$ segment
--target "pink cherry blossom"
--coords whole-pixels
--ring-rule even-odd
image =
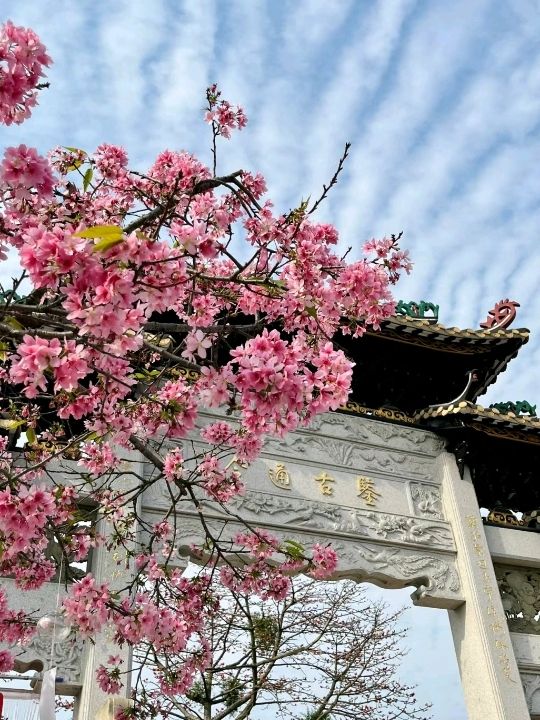
[[[37,103],[37,86],[44,75],[44,68],[50,65],[51,61],[38,37],[32,30],[16,26],[8,20],[4,25],[0,26],[0,122],[9,125],[14,122],[20,123],[30,116],[31,110]]]
[[[220,601],[210,590],[212,574],[233,591],[281,600],[289,592],[289,573],[306,572],[317,578],[332,577],[338,564],[334,549],[316,543],[311,553],[263,530],[245,527],[231,534],[213,531],[214,516],[241,518],[228,504],[245,490],[244,469],[258,458],[266,440],[308,425],[317,414],[338,409],[349,397],[354,365],[336,345],[341,334],[361,335],[368,328],[376,328],[395,311],[390,287],[411,265],[396,236],[367,242],[364,256],[352,262],[339,255],[338,230],[314,219],[304,204],[291,213],[275,210],[262,175],[242,169],[220,178],[216,168],[216,140],[246,126],[245,112],[224,99],[215,85],[208,88],[206,118],[211,130],[210,166],[186,151],[162,150],[146,168],[131,169],[124,148],[103,142],[94,152],[73,148],[56,148],[45,158],[25,145],[7,149],[0,164],[0,259],[15,253],[29,286],[4,293],[3,342],[0,375],[6,430],[0,440],[0,575],[12,577],[20,591],[39,588],[59,570],[48,546],[51,536],[58,540],[64,572],[71,573],[62,607],[66,619],[82,636],[93,638],[105,629],[118,645],[146,646],[165,655],[189,651],[191,657],[173,672],[156,671],[163,694],[184,693],[210,660],[205,625]],[[0,122],[21,122],[35,105],[37,87],[50,60],[35,34],[7,23],[0,32]],[[178,564],[185,513],[200,520],[201,542],[189,550],[208,570],[184,578]],[[27,612],[10,610],[0,590],[0,641],[8,643],[26,642],[32,633]],[[84,563],[95,546],[117,559],[120,583],[75,573],[73,562]],[[108,693],[120,692],[122,671],[114,654],[97,672],[98,685]],[[142,496],[160,497],[159,510],[150,522],[140,516]],[[20,433],[27,445],[13,449],[10,429]],[[11,667],[9,654],[0,654],[0,670]],[[136,453],[137,459],[127,467],[118,458]],[[216,408],[217,416],[209,423],[204,411]],[[56,463],[68,463],[69,473],[58,473]]]
[[[41,198],[51,197],[53,190],[53,177],[50,166],[45,158],[39,156],[35,148],[27,148],[25,144],[18,147],[10,147],[5,150],[3,161],[0,165],[0,186],[8,187],[14,198],[21,199],[29,198],[32,190]]]

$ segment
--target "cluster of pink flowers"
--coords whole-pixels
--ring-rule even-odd
[[[8,188],[14,198],[20,200],[29,198],[32,189],[40,199],[48,198],[52,195],[54,178],[50,166],[46,159],[40,156],[34,148],[28,148],[22,144],[18,148],[12,147],[6,149],[3,160],[0,166],[0,187]]]
[[[255,561],[242,569],[235,568],[228,566],[222,568],[220,572],[220,580],[223,585],[233,592],[243,594],[254,594],[265,600],[271,599],[282,600],[287,596],[291,586],[290,578],[279,569],[271,567],[265,559]]]
[[[96,678],[99,686],[103,692],[110,694],[118,694],[122,688],[122,684],[120,679],[122,662],[123,662],[119,656],[109,656],[107,664],[111,667],[105,667],[104,665],[100,665],[96,672]]]
[[[110,446],[107,442],[90,442],[81,444],[80,448],[82,454],[82,458],[78,463],[84,466],[91,473],[96,476],[100,476],[108,472],[117,467],[119,460]]]
[[[27,488],[23,485],[14,492],[8,487],[0,492],[0,543],[3,549],[0,559],[0,575],[13,575],[18,586],[24,589],[38,588],[53,577],[57,566],[46,557],[45,552],[49,541],[47,533],[47,528],[65,523],[74,510],[73,499],[69,492],[61,491],[53,492],[45,487],[31,486]]]
[[[80,581],[73,584],[70,589],[70,594],[63,602],[63,606],[67,620],[76,626],[81,634],[86,637],[93,636],[103,628],[111,614],[110,609],[111,595],[107,583],[97,584],[93,576],[89,573]]]
[[[27,620],[25,613],[22,610],[17,612],[9,609],[4,591],[0,590],[0,642],[12,645],[28,641],[34,633],[35,629]],[[0,654],[0,672],[5,672],[11,670],[13,666],[13,657],[9,651],[3,650]]]
[[[37,36],[32,30],[16,26],[8,20],[0,29],[0,122],[10,125],[12,123],[20,123],[30,116],[31,110],[37,103],[37,86],[44,75],[44,68],[51,64],[51,60],[47,54],[45,48]]]
[[[256,533],[238,533],[234,538],[234,542],[247,550],[252,557],[261,560],[271,558],[280,547],[280,543],[278,538],[269,532],[263,529],[258,529]]]
[[[219,461],[215,456],[207,455],[197,467],[197,472],[202,480],[202,485],[206,493],[210,498],[222,503],[226,503],[234,497],[244,492],[245,486],[241,478],[241,473],[235,469],[226,469],[222,468]]]
[[[13,575],[20,588],[40,587],[57,569],[45,552],[49,536],[60,538],[67,560],[85,560],[89,548],[101,542],[128,555],[136,569],[129,592],[116,593],[89,574],[71,586],[63,607],[67,618],[86,637],[111,627],[118,643],[150,643],[160,653],[179,653],[197,636],[201,650],[180,668],[161,677],[163,693],[184,691],[208,660],[203,623],[214,602],[203,579],[182,579],[170,561],[175,552],[176,504],[146,530],[149,542],[140,539],[135,507],[145,486],[160,482],[173,503],[190,503],[192,497],[207,496],[198,509],[203,513],[209,499],[224,504],[243,492],[242,467],[258,458],[267,436],[281,436],[307,424],[316,414],[336,409],[348,399],[354,364],[328,340],[341,332],[357,335],[379,324],[395,310],[389,286],[411,266],[396,238],[370,241],[364,248],[371,257],[349,263],[338,254],[338,233],[331,225],[313,222],[304,205],[286,216],[275,212],[261,175],[238,171],[222,182],[209,167],[187,152],[163,150],[145,172],[131,172],[124,148],[102,143],[93,154],[74,148],[57,148],[46,158],[24,145],[7,150],[0,165],[0,259],[12,248],[33,287],[25,300],[15,302],[0,369],[3,406],[17,429],[27,433],[26,468],[14,464],[5,438],[0,438],[0,573]],[[232,552],[249,563],[244,567],[223,566],[219,575],[231,590],[281,600],[289,590],[291,572],[306,571],[316,578],[331,577],[338,561],[332,548],[315,544],[311,558],[290,549],[264,530],[238,534]],[[22,122],[36,101],[36,87],[50,61],[34,32],[6,24],[0,32],[0,123]],[[213,140],[246,126],[245,112],[222,99],[216,85],[208,89],[206,119],[212,126]],[[36,486],[35,479],[62,451],[79,460],[81,470],[74,487]],[[139,448],[146,443],[146,458],[156,470],[141,480],[135,471],[129,490],[116,479],[123,474],[114,448]],[[77,504],[81,497],[94,503],[113,529],[105,540],[79,520]],[[11,615],[0,592],[0,640],[9,635],[5,622],[12,621],[14,642],[24,637],[24,615]],[[100,686],[109,693],[120,690],[119,665],[113,658],[97,672]],[[199,411],[216,407],[234,419],[203,425]],[[234,232],[246,239],[248,252],[234,256]],[[163,450],[167,438],[185,438],[183,449]],[[214,552],[216,545],[210,538],[199,556]],[[0,669],[9,666],[9,657],[0,654]]]
[[[312,551],[312,560],[313,568],[308,572],[313,578],[322,580],[327,579],[332,576],[337,567],[338,562],[338,558],[334,549],[329,546],[323,546],[319,544],[314,544]]]
[[[247,125],[247,119],[241,107],[234,107],[227,101],[219,98],[221,94],[218,89],[216,83],[208,88],[207,93],[207,97],[209,105],[209,109],[206,113],[205,118],[208,123],[213,123],[216,129],[216,133],[226,138],[230,138],[232,131],[236,129],[240,130]]]
[[[50,371],[54,379],[54,390],[73,390],[78,384],[78,380],[86,376],[90,370],[87,362],[88,352],[83,345],[77,343],[73,340],[66,340],[62,343],[56,338],[49,340],[42,338],[25,335],[17,349],[17,353],[12,358],[10,377],[13,382],[23,384],[26,397],[33,398],[38,394],[38,390],[46,390],[46,381],[45,372]]]
[[[163,471],[164,475],[169,482],[173,482],[182,479],[184,471],[184,459],[182,451],[178,448],[175,448],[167,454],[164,460],[164,467]]]

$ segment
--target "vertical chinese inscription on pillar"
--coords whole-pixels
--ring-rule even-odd
[[[356,480],[358,496],[362,498],[367,506],[374,506],[379,498],[381,494],[376,490],[372,479],[366,476],[357,476]]]
[[[291,483],[291,479],[289,474],[284,463],[277,463],[275,469],[269,469],[269,476],[272,483],[281,489],[285,489],[290,490]]]
[[[333,489],[332,484],[336,481],[326,472],[322,472],[313,479],[320,484],[320,489],[323,495],[329,496],[333,496]]]
[[[478,517],[475,515],[467,515],[466,519],[472,541],[472,545],[477,562],[477,566],[480,570],[482,575],[482,590],[486,597],[485,606],[485,610],[489,620],[489,624],[494,640],[494,644],[498,661],[501,667],[501,671],[508,680],[515,682],[511,677],[510,664],[510,659],[508,654],[509,646],[500,636],[504,631],[504,624],[507,621],[498,613],[493,601],[493,596],[498,592],[491,580],[488,570],[488,556],[491,563],[491,558],[485,553],[483,539],[479,529]]]

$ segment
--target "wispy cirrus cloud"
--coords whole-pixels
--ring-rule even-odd
[[[194,2],[190,0],[119,0],[114,3],[60,0],[53,5],[25,0],[4,0],[2,11],[17,23],[33,26],[44,39],[56,61],[49,74],[52,86],[29,124],[0,130],[3,144],[28,143],[44,150],[59,143],[91,149],[104,140],[125,145],[138,166],[145,167],[162,147],[185,148],[209,158],[209,137],[200,121],[206,84],[217,81],[228,98],[243,105],[251,119],[247,129],[222,148],[220,166],[223,171],[245,167],[264,171],[277,206],[287,210],[309,194],[314,196],[331,176],[346,140],[354,143],[346,170],[318,217],[337,223],[345,247],[352,244],[355,252],[369,236],[403,230],[416,267],[396,291],[404,299],[430,299],[440,304],[443,323],[477,327],[496,300],[509,295],[522,303],[516,324],[535,330],[530,343],[488,394],[488,401],[526,398],[536,402],[540,371],[539,223],[540,151],[540,8],[537,0],[475,0],[399,0],[395,2],[363,0],[242,0]],[[454,707],[436,707],[438,720],[457,720]]]

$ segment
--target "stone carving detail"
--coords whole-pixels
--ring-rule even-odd
[[[339,427],[339,438],[358,442],[369,443],[414,452],[421,452],[433,455],[438,454],[445,446],[445,440],[431,433],[424,431],[381,422],[373,421],[363,418],[350,417],[345,414],[333,413],[328,413],[311,420],[308,430],[318,433],[328,431],[329,435],[332,427]]]
[[[66,640],[55,643],[51,657],[51,638],[34,635],[18,658],[22,660],[39,659],[44,663],[45,668],[56,665],[57,669],[57,677],[62,679],[62,683],[76,685],[81,683],[81,667],[84,648],[84,639],[72,631]]]
[[[240,514],[253,513],[260,520],[291,526],[298,525],[342,533],[351,533],[368,538],[388,540],[413,544],[430,544],[453,549],[453,542],[450,528],[435,521],[383,513],[363,511],[322,502],[315,502],[303,499],[256,492],[247,492],[244,496],[240,496],[231,501],[230,505]]]
[[[433,474],[433,466],[431,457],[389,450],[387,448],[361,445],[332,438],[319,437],[307,435],[292,435],[284,440],[270,439],[265,443],[265,451],[277,454],[281,457],[290,456],[313,459],[314,452],[338,465],[349,467],[364,471],[371,470],[402,475],[420,476],[424,478],[431,478]]]
[[[436,520],[444,520],[440,492],[438,488],[433,486],[416,483],[411,483],[410,488],[413,510],[414,514],[424,518],[428,518]]]
[[[328,503],[311,501],[295,498],[256,492],[247,492],[246,494],[232,499],[228,504],[237,513],[252,513],[258,516],[258,521],[263,521],[268,517],[272,523],[282,523],[286,525],[304,525],[308,524],[313,527],[333,528],[342,520],[342,512],[340,506]],[[203,501],[204,505],[211,503]]]
[[[521,677],[524,691],[527,703],[530,713],[536,717],[540,712],[540,673],[521,673]]]
[[[367,544],[340,537],[331,540],[324,533],[316,534],[294,530],[294,539],[308,548],[317,542],[327,544],[330,540],[340,559],[334,579],[351,578],[363,582],[370,582],[385,588],[402,588],[412,585],[417,588],[412,596],[415,603],[426,606],[451,609],[459,606],[463,601],[459,594],[460,584],[452,556],[442,556],[437,553],[430,553],[428,548],[394,548],[384,544],[371,543]],[[193,545],[201,542],[201,529],[196,518],[186,518],[182,525],[178,527],[175,541],[180,553],[185,556],[189,556]],[[238,526],[235,522],[215,518],[206,520],[213,533],[221,537],[223,543],[234,536]],[[288,534],[284,527],[280,532],[281,537]]]
[[[497,581],[510,631],[527,633],[540,634],[540,572],[536,570],[514,567],[495,566]]]
[[[460,585],[457,573],[446,560],[429,555],[413,554],[397,548],[382,548],[378,546],[361,545],[356,548],[356,552],[363,558],[368,561],[375,571],[390,570],[390,574],[398,573],[404,577],[412,580],[425,574],[427,581],[431,580],[432,588],[428,586],[420,589],[422,593],[429,589],[448,590],[455,592],[459,591]]]

